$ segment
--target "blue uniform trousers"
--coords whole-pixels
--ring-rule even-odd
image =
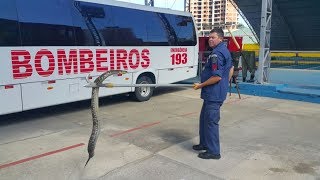
[[[200,145],[202,145],[206,147],[208,152],[215,155],[220,155],[220,151],[219,130],[220,110],[222,103],[209,101],[204,100],[203,105],[201,110],[199,127],[200,141]]]

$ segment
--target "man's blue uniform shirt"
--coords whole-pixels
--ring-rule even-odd
[[[228,90],[229,79],[229,73],[230,69],[232,66],[232,60],[231,55],[225,44],[221,41],[212,51],[212,52],[208,58],[203,71],[202,70],[201,79],[201,83],[205,82],[207,80],[211,77],[213,76],[217,76],[221,77],[221,80],[215,84],[203,87],[201,93],[201,98],[205,100],[217,102],[223,102],[226,98]]]

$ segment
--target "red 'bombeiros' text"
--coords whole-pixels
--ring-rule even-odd
[[[12,69],[13,79],[24,79],[29,77],[36,73],[43,77],[51,76],[56,70],[59,75],[63,75],[84,74],[94,72],[104,72],[111,70],[119,69],[124,70],[141,68],[145,69],[150,66],[150,51],[146,49],[139,50],[135,49],[128,50],[124,49],[71,49],[67,50],[63,49],[58,49],[54,51],[47,49],[41,49],[33,55],[27,50],[11,50]]]

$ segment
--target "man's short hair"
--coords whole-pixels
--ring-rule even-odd
[[[222,28],[215,28],[211,30],[210,33],[211,35],[211,33],[215,33],[221,38],[225,37],[224,36],[224,30],[223,32]]]

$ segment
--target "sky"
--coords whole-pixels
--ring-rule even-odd
[[[154,5],[155,7],[170,8],[170,9],[183,11],[184,9],[184,0],[154,0]],[[146,0],[117,0],[120,1],[128,2],[132,3],[144,5],[145,1]],[[150,0],[148,0],[149,3]]]
[[[170,9],[184,11],[184,0],[154,0],[154,5],[155,7],[170,8]],[[128,2],[132,3],[144,5],[145,1],[146,0],[117,0],[120,1]],[[240,15],[239,19],[239,23],[244,24],[246,27],[246,24]],[[148,0],[149,3],[150,0]]]

